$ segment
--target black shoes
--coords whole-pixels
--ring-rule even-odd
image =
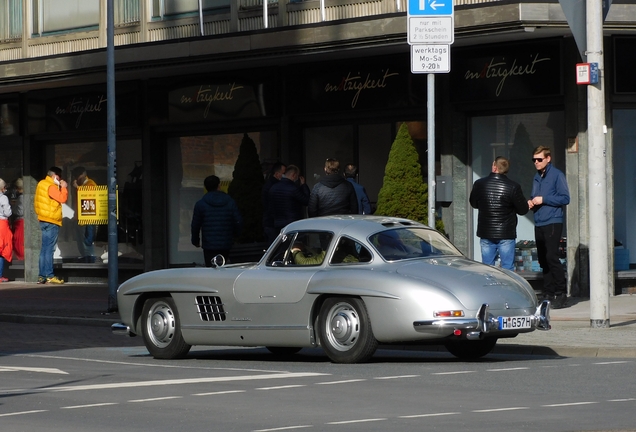
[[[561,309],[567,307],[567,295],[563,293],[561,294],[556,294],[551,300],[550,298],[552,310],[553,309]]]

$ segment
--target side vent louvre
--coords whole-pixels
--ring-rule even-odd
[[[214,296],[196,296],[196,303],[197,309],[202,321],[226,321],[226,313],[224,310],[220,297]]]

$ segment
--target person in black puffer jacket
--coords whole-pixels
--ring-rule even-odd
[[[469,198],[471,206],[478,209],[478,220],[477,235],[480,239],[482,262],[489,265],[494,265],[497,252],[499,252],[502,268],[514,270],[514,260],[517,218],[517,214],[524,215],[529,211],[528,203],[522,192],[520,185],[506,177],[509,169],[509,162],[507,158],[498,156],[492,164],[492,171],[490,175],[475,182]]]
[[[308,211],[309,217],[343,214],[358,214],[358,202],[354,187],[347,181],[339,171],[339,161],[335,159],[329,158],[326,161],[324,170],[326,175],[314,186],[311,192],[308,205]]]
[[[213,258],[220,254],[228,261],[229,253],[232,246],[234,237],[239,235],[242,224],[242,217],[234,200],[227,194],[219,190],[220,179],[216,176],[208,176],[204,181],[204,187],[208,192],[195,204],[191,226],[191,243],[196,247],[202,246],[204,254],[205,267],[211,267]],[[200,234],[203,240],[201,245]]]

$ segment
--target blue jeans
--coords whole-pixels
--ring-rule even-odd
[[[46,278],[54,277],[53,266],[53,258],[58,237],[59,229],[58,225],[40,221],[40,227],[42,234],[42,244],[39,259],[39,276]]]
[[[94,250],[94,245],[93,245],[95,237],[96,229],[96,225],[81,225],[77,224],[76,229],[77,227],[76,239],[80,257],[92,257],[95,255]]]
[[[514,271],[514,257],[516,244],[515,239],[489,239],[481,238],[480,243],[482,258],[482,263],[494,266],[497,253],[498,251],[502,268]]]

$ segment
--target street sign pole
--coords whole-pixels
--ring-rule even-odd
[[[427,143],[428,153],[427,157],[428,175],[428,223],[433,229],[436,225],[436,180],[435,157],[436,152],[435,139],[435,73],[450,73],[450,46],[454,41],[454,13],[453,0],[408,0],[407,31],[407,39],[411,47],[411,73],[428,73],[427,78]]]

